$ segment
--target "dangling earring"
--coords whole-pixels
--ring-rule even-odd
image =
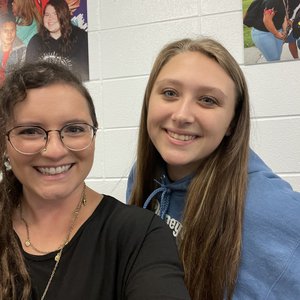
[[[9,158],[8,156],[5,156],[4,167],[5,165],[6,171],[10,171],[12,169]]]

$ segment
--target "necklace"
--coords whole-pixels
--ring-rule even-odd
[[[80,200],[75,209],[72,213],[72,219],[65,239],[61,246],[57,247],[59,248],[54,251],[58,251],[54,259],[55,259],[55,264],[45,288],[45,289],[42,295],[41,300],[44,300],[56,271],[64,248],[68,243],[73,229],[76,221],[77,219],[82,206],[86,206],[87,201],[86,198],[86,192],[85,194],[86,186],[84,182],[84,185]],[[26,230],[26,235],[27,233],[26,239],[24,243],[26,247],[30,247],[36,251],[37,252],[43,254],[47,254],[51,252],[51,251],[48,252],[39,250],[34,246],[33,245],[30,240],[29,230],[29,226],[27,222],[24,218],[22,214],[22,209],[20,204],[20,217],[24,224],[25,224]]]
[[[37,252],[41,254],[48,254],[54,251],[58,251],[61,250],[62,247],[65,246],[65,242],[60,245],[57,249],[49,251],[43,251],[34,246],[30,239],[30,237],[29,226],[27,222],[24,218],[22,212],[22,207],[20,204],[20,218],[25,225],[26,229],[26,239],[24,243],[24,244],[26,247],[30,247]],[[85,190],[85,186],[84,184],[84,189],[81,196],[80,201],[77,206],[73,213],[73,215],[76,214],[76,210],[77,210],[79,206],[79,211],[82,205],[85,206],[86,204]],[[73,228],[69,228],[68,235],[70,235],[70,229],[72,230]]]

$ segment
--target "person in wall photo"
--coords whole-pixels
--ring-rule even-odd
[[[259,49],[266,61],[273,61],[280,60],[284,43],[288,43],[288,47],[292,57],[296,59],[300,57],[299,56],[295,38],[289,33],[290,31],[291,18],[294,10],[299,4],[299,0],[266,0],[262,1],[254,0],[261,4],[256,6],[256,16],[251,32],[251,36],[255,46]]]
[[[166,222],[177,241],[185,272],[185,280],[192,300],[221,300],[285,299],[294,300],[299,299],[300,291],[300,247],[300,193],[294,191],[288,183],[274,173],[249,146],[250,127],[249,98],[247,84],[241,68],[228,51],[218,41],[208,38],[184,39],[171,42],[160,51],[155,61],[146,86],[140,120],[136,161],[129,175],[126,195],[127,203],[154,211]]]
[[[60,65],[43,61],[32,64],[27,64],[11,73],[0,90],[0,163],[1,167],[0,198],[0,299],[20,300],[66,300],[98,299],[113,300],[119,299],[130,300],[191,300],[184,283],[182,266],[180,262],[176,244],[166,224],[153,213],[137,207],[129,206],[108,195],[103,195],[88,187],[85,181],[93,164],[98,123],[92,98],[82,83],[71,71]]]
[[[33,37],[28,45],[26,56],[26,62],[34,62],[38,60],[43,60],[62,64],[69,68],[73,72],[85,82],[89,79],[88,43],[87,32],[71,24],[71,17],[68,4],[63,0],[49,0],[46,5],[43,14],[43,23],[38,34]]]
[[[16,35],[16,24],[14,18],[10,15],[4,15],[6,16],[1,16],[0,21],[0,63],[1,61],[0,70],[0,86],[2,85],[7,75],[15,68],[19,67],[24,63],[26,50],[26,46],[22,42]]]

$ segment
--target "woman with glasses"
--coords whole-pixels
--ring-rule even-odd
[[[110,196],[100,194],[86,186],[85,180],[93,164],[96,134],[98,125],[92,100],[87,90],[75,76],[61,66],[44,62],[26,65],[12,73],[0,90],[0,157],[2,177],[0,184],[0,299],[90,299],[127,299],[131,300],[146,299],[190,299],[183,281],[183,274],[179,261],[175,243],[164,223],[151,212],[135,207],[129,207]]]

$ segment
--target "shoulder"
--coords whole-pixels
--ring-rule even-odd
[[[28,44],[28,47],[34,45],[34,44],[38,44],[42,43],[42,39],[40,35],[38,33],[34,35],[30,40]]]
[[[16,37],[13,43],[13,49],[26,48],[25,44],[17,37]]]
[[[162,242],[172,240],[174,239],[169,228],[167,226],[162,220],[151,211],[132,205],[126,205],[112,197],[105,195],[103,199],[99,215],[99,222],[105,223],[105,233],[107,236],[114,237],[113,243],[117,242],[120,248],[129,250],[132,249],[139,249],[144,244],[145,240],[153,240]]]
[[[132,165],[129,175],[129,177],[132,181],[134,177],[135,177],[136,171],[136,162],[134,162],[133,167]]]
[[[276,175],[261,159],[258,155],[251,151],[250,154],[248,170],[249,170],[248,177],[248,181],[245,217],[247,218],[248,214],[254,214],[261,219],[270,224],[277,222],[286,218],[290,219],[295,218],[295,226],[299,226],[299,232],[300,230],[300,220],[298,216],[300,215],[300,193],[293,190],[289,183],[282,178]]]
[[[282,1],[276,0],[264,0],[264,2],[263,2],[265,7],[268,8],[277,8],[283,6]]]
[[[40,34],[39,33],[35,33],[37,34],[33,35],[32,40],[42,40],[42,38]]]
[[[109,211],[110,217],[110,221],[115,222],[117,227],[121,229],[132,229],[136,230],[136,226],[138,226],[140,231],[147,230],[152,226],[156,226],[156,225],[164,227],[164,223],[152,212],[148,210],[132,205],[127,205],[112,197],[104,194],[104,199],[101,201],[104,201],[102,209]]]
[[[300,206],[300,193],[294,191],[288,182],[274,173],[255,152],[251,150],[250,153],[248,167],[248,198],[256,198],[260,202],[264,199],[265,201],[269,199],[269,200],[276,201],[276,199],[284,200],[285,199],[292,199],[299,203]]]
[[[237,299],[252,299],[257,298],[271,299],[273,295],[277,299],[296,299],[295,295],[300,293],[299,275],[300,269],[300,193],[294,191],[288,183],[273,172],[255,153],[251,151],[249,162],[249,174],[248,189],[245,207],[243,230],[242,253],[239,275],[236,290]],[[291,297],[286,296],[287,290]]]
[[[113,216],[121,221],[125,221],[128,222],[129,220],[129,224],[134,223],[136,219],[137,220],[144,220],[143,223],[146,222],[151,222],[153,218],[155,215],[154,213],[148,210],[132,205],[127,205],[124,203],[111,196],[105,195],[104,194],[104,198],[107,206],[109,206],[112,210]]]
[[[252,231],[256,231],[258,235],[267,237],[268,233],[272,238],[277,238],[281,235],[286,237],[292,235],[296,242],[300,237],[300,193],[293,190],[289,183],[282,178],[278,176],[252,151],[251,152],[249,162],[249,175],[247,195],[245,206],[245,234],[248,234],[247,230]]]
[[[80,37],[87,37],[87,33],[86,31],[82,29],[77,26],[73,25],[71,25],[72,27],[72,34]]]

